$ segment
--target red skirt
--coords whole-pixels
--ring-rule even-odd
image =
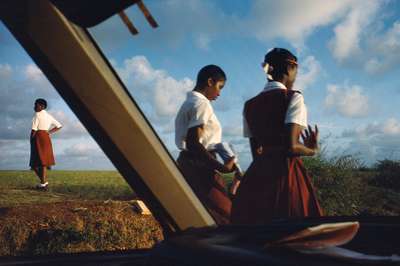
[[[182,172],[186,180],[193,190],[196,195],[205,206],[208,211],[218,224],[228,224],[230,221],[231,201],[226,191],[226,187],[223,179],[214,173],[214,169],[194,154],[187,151],[182,151],[177,160],[178,165]]]
[[[55,165],[55,163],[52,146],[51,140],[48,132],[44,130],[38,130],[33,138],[31,138],[31,149],[30,164],[28,164],[32,167],[45,166],[50,166]]]
[[[270,155],[268,156],[262,156],[254,160],[247,171],[240,185],[232,205],[231,222],[237,224],[265,224],[276,218],[305,217],[309,216],[316,217],[322,216],[323,212],[319,204],[309,176],[300,157],[287,157],[283,155],[275,156]]]

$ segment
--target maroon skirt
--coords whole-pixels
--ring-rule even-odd
[[[232,205],[231,222],[235,224],[264,224],[269,222],[275,218],[306,217],[310,216],[317,217],[324,215],[319,204],[309,176],[300,157],[287,157],[283,155],[270,155],[256,158],[252,163],[244,176]]]
[[[55,163],[52,146],[51,140],[48,132],[44,130],[37,130],[33,139],[32,137],[30,142],[31,146],[31,150],[30,163],[29,165],[32,167],[45,166],[50,166],[55,165]]]
[[[224,181],[220,176],[215,174],[214,169],[194,154],[187,151],[182,151],[177,160],[178,165],[182,172],[186,180],[193,190],[196,195],[205,206],[211,215],[218,224],[228,224],[230,221],[231,201],[227,193]]]

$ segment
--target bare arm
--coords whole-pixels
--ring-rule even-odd
[[[253,159],[253,160],[257,157],[262,154],[263,148],[257,141],[255,138],[251,138],[249,139],[250,143],[251,151]]]
[[[187,149],[194,152],[198,154],[212,165],[214,169],[215,169],[222,172],[230,172],[233,166],[233,159],[230,161],[232,161],[231,165],[227,165],[222,164],[215,159],[212,154],[208,152],[206,148],[200,143],[200,137],[202,134],[202,129],[203,131],[202,125],[194,127],[193,127],[189,129],[187,134],[186,141],[186,145]]]
[[[52,129],[47,132],[50,134],[52,134],[60,130],[62,127],[53,127]]]
[[[316,154],[319,148],[318,145],[318,128],[319,127],[315,126],[315,130],[314,132],[310,126],[305,130],[304,134],[302,134],[303,129],[300,125],[294,124],[288,124],[287,129],[289,132],[289,145],[288,149],[289,155],[294,156],[312,156]],[[299,140],[300,136],[303,138],[303,144]]]
[[[30,137],[31,139],[35,137],[36,133],[36,131],[35,130],[31,130],[31,134]]]

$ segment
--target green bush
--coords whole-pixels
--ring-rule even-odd
[[[378,161],[378,162],[375,167],[376,173],[376,174],[372,180],[371,179],[371,184],[380,187],[388,188],[394,190],[398,192],[400,192],[400,161],[395,161],[386,159],[384,160]]]
[[[365,181],[360,175],[358,170],[362,165],[359,159],[354,156],[347,155],[328,159],[323,156],[309,157],[304,158],[304,162],[307,169],[311,175],[321,206],[324,210],[324,215],[358,215],[363,208],[362,206],[362,199],[365,192]]]

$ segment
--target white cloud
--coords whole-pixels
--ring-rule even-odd
[[[13,67],[7,64],[0,65],[0,76],[1,80],[0,87],[1,94],[0,105],[0,110],[3,119],[0,125],[0,139],[14,140],[23,139],[27,139],[30,131],[31,121],[34,114],[33,105],[35,99],[40,97],[48,100],[50,110],[48,111],[58,120],[64,125],[64,129],[55,135],[56,138],[70,138],[88,136],[86,131],[78,120],[72,115],[67,115],[64,111],[58,110],[51,110],[52,104],[60,100],[59,96],[43,74],[35,65],[30,64],[20,67]]]
[[[49,110],[49,111],[54,118],[62,124],[62,129],[58,132],[54,134],[54,138],[61,139],[68,139],[75,138],[88,137],[89,135],[87,131],[82,124],[75,116],[67,115],[64,111],[60,110]]]
[[[323,26],[330,24],[334,22],[345,14],[354,1],[335,1],[313,0],[298,1],[286,0],[277,1],[271,0],[259,0],[254,1],[250,12],[248,25],[258,39],[262,41],[269,41],[275,38],[284,38],[295,44],[295,46],[301,46],[306,38],[317,28]]]
[[[353,1],[349,10],[343,20],[334,27],[334,37],[330,40],[329,45],[335,59],[342,65],[351,66],[362,69],[371,74],[382,73],[396,66],[400,63],[400,20],[395,21],[390,27],[385,27],[385,19],[387,19],[387,13],[382,11],[385,6],[389,1],[384,0],[380,1],[376,0],[371,0],[363,1]]]
[[[41,71],[35,65],[31,64],[20,66],[12,66],[8,64],[0,64],[0,90],[1,94],[0,101],[0,111],[2,118],[0,126],[0,169],[28,169],[30,148],[29,143],[29,139],[31,120],[34,114],[33,103],[36,98],[42,97],[48,100],[50,110],[49,111],[53,116],[63,124],[63,129],[52,136],[54,150],[57,163],[56,169],[114,169],[109,161],[95,143],[82,125],[73,114],[62,110],[67,110],[67,106],[63,102]],[[78,141],[86,144],[82,145],[73,145],[63,153],[61,152],[67,143],[73,143]],[[57,109],[51,109],[52,105],[57,106]]]
[[[360,126],[354,129],[349,130],[345,130],[342,135],[344,137],[352,137],[356,136],[361,137],[369,137],[379,135],[391,136],[395,136],[400,137],[400,121],[393,117],[379,123],[377,122],[370,123],[365,126]]]
[[[5,79],[9,79],[11,77],[12,73],[12,69],[10,65],[8,64],[0,64],[0,77],[2,80]]]
[[[4,65],[0,65],[0,79],[1,77],[0,88],[1,93],[0,102],[0,113],[4,114],[6,118],[19,119],[25,117],[32,117],[33,111],[33,103],[36,98],[43,97],[51,100],[57,98],[57,94],[48,81],[44,78],[36,79],[37,76],[33,74],[38,72],[28,65],[23,67],[14,67],[7,64]],[[27,69],[31,69],[28,72],[33,75],[27,75]]]
[[[378,25],[387,17],[382,11],[389,0],[344,0],[340,1],[308,0],[299,1],[285,0],[278,1],[270,0],[257,0],[247,3],[248,10],[238,13],[224,8],[219,4],[210,0],[169,0],[167,1],[149,3],[149,8],[162,27],[151,29],[140,13],[134,8],[128,10],[140,31],[140,38],[135,39],[136,44],[144,46],[152,46],[156,49],[163,49],[160,42],[171,47],[178,48],[184,43],[191,42],[197,47],[204,50],[209,50],[211,44],[215,41],[238,37],[246,37],[255,38],[266,44],[271,45],[272,40],[283,39],[287,41],[301,52],[306,48],[305,43],[308,37],[317,30],[326,26],[333,26],[333,36],[328,44],[335,59],[341,64],[364,69],[370,73],[376,73],[384,71],[400,62],[399,22],[394,23],[391,29],[380,29]],[[113,47],[126,45],[131,37],[118,17],[114,17],[92,30],[102,47]]]
[[[327,95],[325,99],[325,107],[329,109],[334,109],[340,114],[346,117],[362,117],[367,115],[369,111],[369,100],[368,96],[364,95],[363,90],[360,86],[355,85],[351,86],[345,85],[341,87],[331,84],[327,86]]]
[[[231,125],[223,127],[223,131],[222,131],[224,136],[235,137],[242,137],[243,135],[243,128],[240,122],[239,125]],[[241,123],[241,120],[240,121]]]
[[[211,41],[217,38],[219,34],[228,34],[236,29],[236,23],[238,23],[235,18],[227,14],[212,1],[196,0],[169,0],[165,1],[156,1],[147,3],[147,6],[158,23],[160,27],[156,29],[152,29],[144,19],[142,14],[137,11],[137,6],[127,10],[128,16],[131,17],[136,27],[139,31],[139,38],[134,41],[143,44],[157,48],[161,40],[165,46],[176,48],[185,41],[189,40],[193,42],[198,48],[207,50]],[[126,44],[126,39],[132,38],[125,27],[122,27],[122,23],[118,17],[113,17],[92,30],[95,37],[104,46],[115,49],[117,47]],[[157,34],[153,34],[155,30]]]
[[[297,89],[303,91],[307,89],[310,85],[312,85],[321,73],[322,69],[320,63],[316,60],[314,56],[307,56],[303,62],[300,62],[300,68],[296,81],[295,85],[295,89]]]
[[[365,52],[367,56],[366,62],[364,64],[364,68],[367,72],[372,73],[381,73],[387,70],[391,67],[398,65],[400,62],[400,21],[395,21],[391,27],[384,32],[380,34],[372,36],[367,39],[368,46]]]
[[[373,122],[366,125],[362,125],[355,128],[343,131],[341,137],[349,140],[348,145],[343,149],[349,153],[359,153],[359,156],[368,163],[374,163],[378,160],[386,159],[392,159],[396,160],[400,159],[400,121],[396,118],[390,118],[380,122]]]
[[[8,140],[4,140],[0,139],[0,169],[8,170],[17,169],[29,169],[29,155],[30,147],[28,141]]]
[[[83,157],[90,157],[101,152],[101,150],[94,144],[93,144],[91,140],[90,142],[80,143],[75,144],[65,149],[64,148],[63,154],[64,156]]]
[[[178,80],[169,75],[166,71],[154,69],[145,56],[136,56],[125,60],[122,67],[117,67],[117,72],[120,74],[128,88],[140,104],[146,104],[151,107],[151,116],[158,117],[158,119],[170,119],[176,115],[179,107],[186,97],[186,93],[194,87],[194,82],[190,79],[186,77]]]
[[[335,37],[331,40],[330,44],[334,57],[340,62],[347,58],[351,58],[360,53],[360,43],[361,35],[364,29],[374,20],[375,16],[379,9],[381,5],[382,1],[372,0],[365,0],[361,1],[354,1],[349,12],[348,13],[341,23],[338,24],[334,29]]]
[[[395,135],[400,136],[400,122],[396,120],[398,119],[392,118],[391,118],[387,120],[383,126],[382,131],[384,134],[391,135]]]
[[[136,41],[156,48],[161,40],[171,47],[179,47],[184,41],[191,40],[198,48],[207,50],[213,41],[228,36],[249,36],[254,37],[261,41],[269,43],[273,38],[284,38],[297,47],[301,47],[306,39],[312,32],[320,27],[332,24],[342,18],[354,7],[363,6],[363,1],[359,0],[328,1],[320,0],[305,0],[301,1],[283,0],[279,1],[269,0],[256,0],[248,3],[248,10],[239,14],[231,13],[212,0],[170,0],[160,2],[148,3],[149,8],[156,19],[162,26],[156,29],[157,35],[152,28],[150,31],[147,22],[143,23],[142,15],[131,9],[127,13],[133,18],[141,36]],[[92,30],[96,38],[103,46],[111,47],[125,44],[127,38],[132,38],[122,24],[118,17],[114,17]]]
[[[27,78],[33,80],[38,81],[44,78],[44,76],[42,72],[36,65],[32,64],[28,64],[25,68],[25,74]]]

